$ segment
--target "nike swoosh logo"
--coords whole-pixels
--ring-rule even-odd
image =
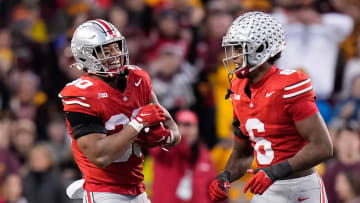
[[[156,143],[163,141],[165,138],[165,136],[162,137],[162,138],[156,141]]]
[[[266,93],[266,95],[264,96],[269,97],[276,91],[274,91]]]
[[[309,199],[309,197],[304,198],[300,198],[299,196],[298,201],[301,202],[305,200]]]
[[[140,116],[148,116],[152,114],[149,114],[141,113]]]
[[[142,78],[139,78],[141,79],[137,82],[135,82],[135,85],[136,87],[139,86],[142,80]]]

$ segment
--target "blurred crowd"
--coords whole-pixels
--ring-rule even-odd
[[[230,101],[224,99],[228,86],[227,73],[222,63],[223,51],[221,45],[222,37],[234,18],[247,11],[258,10],[271,13],[281,21],[286,33],[287,47],[276,65],[280,68],[302,70],[310,76],[317,98],[318,107],[330,130],[336,152],[334,158],[316,167],[323,177],[330,203],[360,203],[360,139],[359,135],[360,109],[360,1],[356,0],[0,0],[0,186],[0,203],[43,203],[72,202],[65,195],[65,187],[82,176],[73,160],[67,128],[61,111],[62,107],[57,95],[64,85],[84,73],[68,67],[74,62],[71,51],[70,44],[74,29],[85,20],[100,18],[111,21],[125,37],[130,55],[130,63],[145,69],[150,74],[153,88],[161,103],[175,116],[179,110],[190,109],[197,115],[187,114],[192,122],[183,124],[185,128],[195,124],[198,129],[193,132],[199,141],[187,141],[189,146],[180,145],[178,150],[188,150],[189,165],[178,173],[178,185],[173,186],[175,195],[183,202],[194,202],[189,195],[187,178],[191,177],[194,184],[200,175],[193,175],[199,172],[214,170],[209,176],[215,175],[223,169],[232,148],[232,107]],[[156,170],[165,170],[159,166],[158,151],[146,150],[145,174],[148,193],[151,198],[152,188],[151,183],[159,181]],[[232,185],[229,202],[248,202],[251,194],[242,195],[245,177]],[[166,191],[167,186],[156,185],[154,191]],[[199,156],[199,150],[203,150],[210,155]],[[194,164],[204,160],[209,166]],[[170,167],[166,170],[172,170],[177,167]],[[201,181],[204,186],[208,183]]]

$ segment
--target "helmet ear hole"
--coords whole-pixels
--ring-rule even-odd
[[[80,61],[85,62],[87,60],[83,58],[79,58],[79,60],[82,60]]]
[[[258,53],[259,53],[263,52],[264,48],[264,46],[262,43],[261,47],[260,45],[256,51]],[[268,42],[266,40],[265,42],[265,48],[268,48],[269,46]]]
[[[261,47],[260,45],[256,51],[257,53],[261,53],[264,49],[264,45],[261,45]]]

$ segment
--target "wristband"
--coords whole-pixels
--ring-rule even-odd
[[[143,129],[144,125],[143,123],[139,123],[136,119],[131,120],[128,124],[129,125],[135,129],[138,133]]]
[[[272,173],[267,175],[269,175],[272,177],[268,177],[273,181],[274,181],[278,179],[284,178],[291,174],[292,170],[292,169],[291,165],[290,165],[288,160],[281,162],[273,165],[268,168],[270,168]]]
[[[222,172],[215,178],[217,179],[223,181],[221,182],[226,182],[226,181],[230,182],[231,178],[231,175],[229,171],[226,170]]]

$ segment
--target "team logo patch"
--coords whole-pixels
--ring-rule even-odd
[[[106,93],[98,93],[98,98],[101,98],[99,99],[103,98],[107,98],[108,96],[108,94]]]

